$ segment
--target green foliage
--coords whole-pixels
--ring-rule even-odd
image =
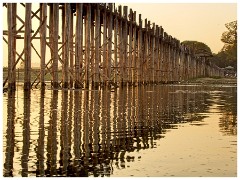
[[[221,39],[221,41],[225,43],[225,46],[224,44],[223,50],[225,50],[230,49],[228,48],[235,46],[233,45],[237,44],[237,21],[234,21],[226,24],[225,25],[228,30],[228,31],[223,32]]]
[[[235,68],[236,71],[237,69],[237,21],[233,21],[233,22],[228,23],[225,25],[228,30],[228,31],[223,32],[221,39],[221,41],[225,43],[222,49],[218,54],[214,55],[213,59],[214,63],[220,67],[225,68],[223,67],[231,66]]]
[[[211,55],[212,53],[210,47],[205,44],[206,43],[195,41],[183,41],[182,44],[186,45],[188,47],[193,50],[195,54],[197,54],[206,53]]]

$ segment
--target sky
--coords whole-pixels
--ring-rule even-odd
[[[119,3],[117,4],[125,5],[137,12],[137,14],[142,14],[143,21],[146,18],[157,25],[162,26],[164,30],[170,35],[180,40],[181,42],[185,40],[192,40],[202,42],[209,46],[213,53],[218,53],[223,46],[223,44],[220,39],[223,32],[227,30],[225,26],[226,23],[231,22],[237,20],[237,4],[231,3]]]
[[[237,19],[237,1],[232,0],[226,1],[218,1],[210,0],[206,1],[212,3],[205,3],[207,2],[200,3],[196,0],[197,3],[192,3],[192,1],[174,1],[170,0],[166,1],[165,0],[157,1],[145,1],[139,0],[137,1],[127,1],[132,3],[126,3],[123,1],[111,1],[116,3],[116,7],[121,4],[123,6],[128,6],[128,13],[130,10],[130,8],[138,14],[142,14],[143,26],[146,17],[150,22],[163,27],[164,31],[173,37],[181,41],[190,40],[202,42],[209,46],[213,53],[218,53],[222,48],[224,44],[220,40],[223,32],[227,30],[225,26],[226,23],[233,21]],[[3,66],[7,66],[7,48],[6,43],[2,40],[3,51],[4,57]],[[6,11],[7,12],[5,7],[0,7],[3,8],[2,15],[3,23],[2,27],[4,31],[7,27]],[[17,51],[20,53],[22,52],[22,47],[18,47],[21,49]],[[33,58],[33,62],[40,58],[34,56],[37,58]],[[24,10],[22,14],[24,16]],[[40,23],[36,21],[36,19],[35,22]]]

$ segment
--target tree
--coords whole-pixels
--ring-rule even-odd
[[[204,54],[212,55],[212,53],[210,47],[205,44],[206,43],[195,41],[184,41],[181,43],[185,45],[194,51],[195,55],[201,54],[205,53]]]
[[[223,33],[221,39],[221,41],[225,43],[223,49],[222,49],[223,51],[228,50],[233,47],[237,44],[237,21],[235,21],[225,24],[225,27],[229,30],[224,32]]]
[[[224,45],[221,51],[216,55],[213,58],[214,61],[218,66],[223,68],[227,66],[231,66],[235,68],[236,71],[237,69],[237,21],[235,21],[225,24],[227,31],[223,32],[221,39],[222,42],[224,42]]]

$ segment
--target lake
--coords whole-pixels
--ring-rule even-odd
[[[198,177],[237,177],[237,85],[218,84],[212,85],[176,84],[174,85],[150,85],[135,87],[127,87],[108,90],[78,90],[70,89],[56,90],[48,89],[44,90],[34,89],[28,92],[23,91],[22,86],[18,86],[16,92],[3,94],[3,176],[26,177],[38,177],[61,176],[66,177],[82,176],[103,177],[107,176],[114,177]]]

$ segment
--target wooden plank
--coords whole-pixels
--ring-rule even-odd
[[[77,3],[76,6],[76,32],[75,49],[75,88],[77,89],[82,87],[81,82],[80,80],[82,71],[83,55],[83,50],[82,52],[83,46],[83,26],[83,21],[82,17],[83,11],[83,4],[81,3]]]
[[[40,48],[41,55],[40,70],[41,74],[40,76],[41,88],[44,88],[45,86],[45,82],[44,78],[45,72],[45,66],[46,50],[46,22],[45,20],[40,30],[40,45],[41,43]],[[41,11],[39,12],[41,12],[40,17],[41,19],[40,24],[41,26],[41,21],[42,21],[46,18],[47,14],[47,4],[45,3],[41,3],[40,5]]]
[[[26,3],[25,14],[25,31],[24,38],[25,36],[24,43],[24,50],[25,48],[24,57],[24,90],[30,90],[31,86],[31,29],[32,25],[31,18],[31,12],[32,4],[30,3]]]

